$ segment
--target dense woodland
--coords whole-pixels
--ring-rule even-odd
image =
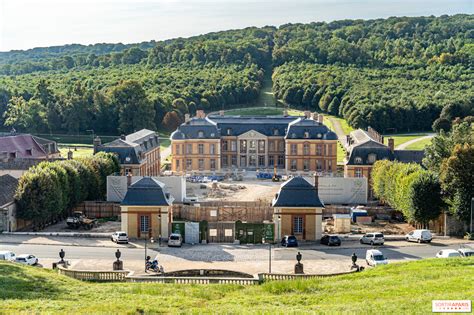
[[[172,130],[182,120],[185,113],[194,113],[196,109],[202,108],[208,111],[254,103],[259,93],[264,76],[269,76],[273,70],[274,91],[276,96],[291,106],[338,115],[345,118],[354,127],[372,126],[382,132],[396,132],[437,129],[449,130],[454,117],[469,120],[474,116],[474,71],[474,15],[457,15],[437,17],[395,18],[371,20],[345,20],[328,23],[290,24],[279,27],[250,28],[212,33],[196,37],[130,45],[115,44],[73,45],[0,53],[0,125],[26,131],[83,133],[90,128],[103,133],[128,132],[145,127]]]

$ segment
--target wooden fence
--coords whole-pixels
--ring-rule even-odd
[[[84,213],[87,217],[94,218],[108,218],[113,217],[120,216],[121,211],[119,203],[108,202],[104,201],[85,201],[74,208],[73,211],[79,211]]]

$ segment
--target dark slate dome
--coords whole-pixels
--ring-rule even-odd
[[[277,193],[272,203],[272,207],[324,207],[323,202],[319,199],[317,188],[311,184],[306,180],[302,177],[294,177],[282,185],[280,189],[279,193]]]
[[[130,186],[121,204],[121,205],[138,206],[169,206],[172,201],[168,195],[163,191],[163,184],[154,179],[150,177],[144,177]]]

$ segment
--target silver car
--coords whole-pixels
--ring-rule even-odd
[[[385,236],[381,233],[368,233],[361,237],[360,242],[362,244],[379,245],[383,245],[385,240],[384,237]]]

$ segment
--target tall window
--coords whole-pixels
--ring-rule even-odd
[[[292,144],[291,143],[290,148],[291,155],[296,155],[297,153],[297,146],[296,144]]]
[[[251,140],[250,143],[250,148],[251,150],[255,150],[256,148],[256,141],[255,140]]]
[[[304,171],[308,171],[309,169],[309,160],[303,160],[303,167]]]
[[[224,140],[222,143],[222,151],[227,151],[228,149],[228,142]]]
[[[191,170],[192,168],[192,161],[191,159],[187,159],[186,162],[186,168],[187,170]]]
[[[227,167],[228,165],[228,158],[225,154],[222,158],[222,167]]]
[[[285,164],[285,156],[281,155],[279,155],[278,158],[278,166],[284,166]]]
[[[186,154],[192,154],[192,144],[187,144],[186,147]]]
[[[242,153],[246,153],[247,149],[247,141],[245,140],[240,140],[240,152]]]
[[[204,154],[204,145],[202,144],[198,144],[198,152],[200,155]]]
[[[258,163],[259,167],[264,167],[265,165],[265,156],[263,155],[259,155],[258,158]]]
[[[265,141],[263,140],[259,140],[258,143],[258,152],[260,153],[264,153],[265,151]]]
[[[355,177],[360,178],[364,177],[363,176],[362,169],[360,168],[356,168],[355,171]]]
[[[175,150],[177,155],[181,154],[180,153],[180,145],[178,144],[176,145],[175,146]]]
[[[332,172],[332,160],[328,160],[328,172]]]
[[[323,168],[322,165],[322,161],[320,160],[316,160],[316,170],[319,172],[321,172]]]
[[[241,156],[240,159],[240,167],[244,168],[248,165],[247,164],[246,156]]]
[[[270,155],[269,158],[269,166],[272,166],[272,168],[275,164],[275,160],[273,155]]]
[[[180,171],[180,160],[176,160],[175,164],[176,162],[176,170],[179,171]]]
[[[290,163],[291,169],[292,171],[296,171],[297,167],[297,161],[295,160],[291,160],[291,165]]]
[[[210,162],[210,168],[211,170],[215,170],[216,166],[216,161],[215,159],[211,159]]]
[[[310,145],[308,143],[304,143],[303,150],[304,155],[309,155],[310,151]]]
[[[269,141],[269,151],[271,152],[275,151],[275,142],[273,141]]]
[[[321,156],[323,151],[322,144],[317,144],[316,147],[316,155]]]
[[[283,141],[279,141],[279,151],[285,151],[285,142]]]
[[[199,159],[198,162],[198,166],[200,171],[202,171],[204,168],[204,159]]]
[[[303,217],[299,216],[294,216],[293,219],[293,234],[303,234]]]
[[[237,142],[234,140],[232,140],[231,143],[231,151],[235,152],[236,150],[237,152]]]
[[[237,155],[232,155],[231,158],[231,165],[234,167],[238,166],[237,165]]]
[[[215,144],[210,144],[210,154],[215,154]]]
[[[148,215],[143,215],[141,216],[140,217],[140,232],[143,233],[148,233],[150,229],[149,219],[150,219]]]
[[[249,166],[251,167],[255,167],[256,165],[256,156],[254,155],[250,155],[249,158]]]

